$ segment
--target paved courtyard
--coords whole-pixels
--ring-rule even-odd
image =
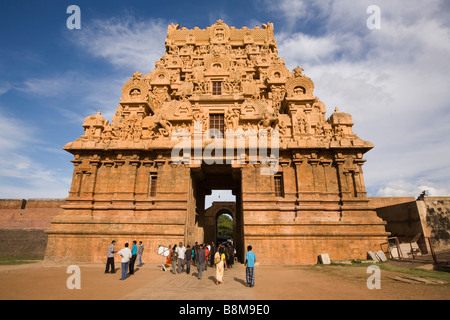
[[[158,264],[145,264],[124,281],[120,281],[120,269],[114,274],[104,274],[104,264],[90,264],[80,265],[80,289],[67,289],[67,279],[72,275],[67,272],[67,266],[59,265],[51,265],[41,262],[12,266],[0,266],[0,300],[135,300],[226,300],[230,301],[261,300],[324,300],[347,299],[358,300],[384,299],[445,300],[450,299],[450,286],[448,282],[439,284],[411,283],[394,280],[398,273],[382,270],[380,276],[380,289],[367,289],[367,279],[371,276],[367,272],[367,266],[269,266],[262,265],[256,267],[256,284],[254,288],[245,287],[245,267],[238,263],[231,269],[225,271],[224,283],[216,286],[214,278],[215,274],[213,267],[203,273],[202,279],[197,279],[197,271],[194,267],[191,274],[173,274],[169,272],[163,272]]]

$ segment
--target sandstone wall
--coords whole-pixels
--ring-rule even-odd
[[[60,211],[60,207],[65,201],[61,199],[0,199],[0,257],[19,257],[42,258],[44,257],[48,237],[44,231],[50,227],[50,220]]]
[[[433,242],[433,246],[435,250],[439,250],[450,249],[450,197],[428,197],[421,201],[417,201],[424,231],[424,234],[432,238]]]
[[[372,206],[376,208],[386,207],[415,201],[416,199],[413,197],[369,197],[370,202],[368,203]]]
[[[395,236],[399,238],[400,242],[408,242],[419,233],[423,234],[418,241],[418,245],[423,253],[428,253],[430,249],[428,241],[425,237],[431,238],[433,247],[435,251],[445,250],[450,248],[450,197],[428,197],[418,200],[411,197],[398,198],[400,197],[381,197],[379,198],[370,198],[370,204],[376,208],[377,215],[387,222],[386,231],[391,232],[391,236]]]
[[[386,229],[393,234],[391,236],[396,236],[406,241],[413,237],[422,230],[420,219],[415,198],[412,197],[406,198],[385,197],[387,198],[370,198],[370,204],[376,208],[377,214],[379,217],[388,222]]]
[[[369,205],[375,208],[378,216],[387,222],[386,231],[404,241],[410,241],[418,232],[433,239],[433,247],[436,251],[450,249],[450,197],[428,197],[418,201],[412,197],[375,197],[370,199]],[[60,210],[60,206],[66,202],[62,199],[0,199],[0,256],[14,256],[43,258],[48,242],[48,236],[44,230],[50,229],[50,221]],[[352,249],[352,243],[361,247],[361,241],[369,241],[356,234],[347,234],[348,241],[342,242],[348,245],[340,245],[338,237],[324,237],[321,233],[330,233],[324,229],[333,228],[333,222],[309,223],[301,222],[294,227],[303,234],[303,239],[299,242],[299,234],[292,234],[290,240],[284,235],[277,244],[275,232],[270,236],[271,242],[266,241],[270,235],[264,236],[274,225],[284,222],[272,215],[272,226],[264,225],[259,232],[251,220],[262,216],[260,211],[257,216],[248,213],[246,219],[248,223],[246,233],[247,244],[259,245],[262,254],[273,256],[277,261],[277,252],[287,252],[281,249],[290,248],[293,255],[304,255],[308,252],[328,252],[330,247],[336,248],[336,255],[348,256]],[[92,238],[86,238],[82,246],[91,247],[101,246],[98,248],[99,256],[95,259],[100,261],[104,258],[103,254],[111,240],[111,236],[103,236],[97,235]],[[148,247],[148,254],[156,249],[158,244],[172,244],[184,240],[178,235],[169,240],[165,238],[156,239],[151,237],[153,246]],[[134,240],[133,236],[125,236],[116,234],[117,241],[122,242]],[[428,252],[427,243],[423,237],[418,242],[423,252]],[[283,216],[288,220],[294,221],[297,217],[288,212],[284,212]],[[351,223],[344,227],[340,225],[341,230],[347,228],[348,232],[355,226]],[[71,235],[67,233],[65,241],[71,242]],[[309,262],[317,259],[315,254],[308,258]],[[363,247],[370,247],[374,244],[366,243]],[[372,238],[374,243],[383,240]],[[159,262],[160,257],[156,255],[155,262]],[[287,263],[291,258],[282,257]],[[67,247],[67,251],[75,249]]]
[[[186,213],[193,205],[189,203],[187,194],[191,194],[189,169],[182,166],[160,165],[157,170],[158,182],[158,188],[155,195],[149,195],[145,184],[141,182],[147,176],[147,182],[151,166],[139,166],[131,160],[117,160],[116,166],[103,165],[91,166],[92,171],[89,175],[82,171],[78,178],[82,183],[73,182],[66,203],[62,206],[63,210],[59,215],[52,219],[50,228],[46,230],[48,237],[48,244],[45,256],[45,261],[64,262],[72,261],[81,262],[105,262],[107,249],[112,240],[116,240],[118,248],[123,248],[125,242],[130,243],[134,240],[143,242],[146,252],[143,258],[143,263],[161,263],[161,257],[156,254],[159,245],[172,245],[181,241],[185,243],[186,225],[191,222],[186,220]]]

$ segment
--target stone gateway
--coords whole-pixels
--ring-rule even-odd
[[[328,253],[331,260],[365,259],[368,251],[378,251],[381,243],[386,242],[385,222],[377,216],[366,195],[362,167],[365,161],[362,156],[374,146],[360,138],[352,131],[353,117],[336,109],[327,120],[325,106],[313,93],[314,83],[299,66],[290,72],[278,53],[271,22],[260,27],[236,29],[220,20],[205,29],[168,26],[165,54],[155,63],[155,67],[148,75],[136,71],[123,86],[121,100],[110,123],[99,112],[84,119],[82,136],[63,147],[73,155],[74,170],[70,191],[60,213],[54,217],[48,230],[47,261],[104,262],[108,245],[114,239],[120,245],[135,240],[142,241],[146,247],[146,262],[160,263],[161,257],[156,254],[158,246],[179,243],[189,244],[216,241],[215,223],[210,221],[214,215],[206,212],[205,197],[215,190],[231,190],[237,199],[229,213],[233,219],[233,237],[238,258],[242,261],[247,245],[251,245],[262,264],[316,264],[319,254]],[[172,151],[184,141],[183,149]]]

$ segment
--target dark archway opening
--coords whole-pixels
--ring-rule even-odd
[[[233,242],[234,232],[234,223],[232,213],[226,210],[222,210],[217,213],[216,224],[216,242],[220,242],[222,243],[229,242]]]
[[[191,168],[191,173],[193,189],[193,201],[196,207],[195,224],[197,228],[195,241],[209,244],[223,240],[232,240],[239,261],[243,262],[245,251],[242,202],[241,185],[241,172],[240,168],[232,168],[231,165],[203,165],[196,168]],[[228,238],[223,238],[222,232],[226,229],[233,234]],[[217,198],[213,200],[209,197],[213,194],[229,195]],[[232,228],[224,228],[224,224],[229,226],[230,219],[232,223]],[[228,214],[228,220],[225,218]]]

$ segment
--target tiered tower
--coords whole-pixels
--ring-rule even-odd
[[[110,124],[100,113],[86,118],[83,125],[84,134],[63,148],[74,155],[74,168],[72,184],[62,212],[52,220],[46,256],[46,260],[89,261],[104,261],[108,244],[114,239],[120,243],[141,240],[147,245],[146,261],[161,262],[156,253],[158,245],[215,241],[214,221],[205,216],[205,196],[215,189],[230,189],[237,198],[233,214],[235,242],[240,259],[247,244],[252,245],[261,263],[285,263],[292,264],[315,263],[319,254],[328,253],[332,259],[364,259],[368,250],[379,250],[379,244],[386,241],[385,224],[368,204],[363,177],[363,154],[373,148],[372,144],[359,138],[352,130],[352,117],[336,109],[327,120],[325,106],[313,93],[314,83],[299,66],[290,72],[278,54],[272,22],[261,27],[236,29],[219,20],[207,29],[186,29],[173,24],[168,27],[165,53],[148,74],[136,72],[122,88],[122,97]],[[269,167],[276,170],[262,172]]]

